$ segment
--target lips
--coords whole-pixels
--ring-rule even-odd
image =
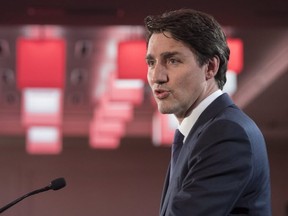
[[[156,98],[161,100],[166,98],[170,95],[170,91],[167,90],[157,89],[155,91],[154,89],[154,94]]]

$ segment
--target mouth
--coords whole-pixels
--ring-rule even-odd
[[[170,91],[161,89],[155,89],[154,92],[155,99],[156,98],[160,100],[162,100],[166,98],[170,95]]]

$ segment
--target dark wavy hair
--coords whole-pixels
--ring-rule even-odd
[[[219,23],[211,16],[205,13],[191,9],[180,9],[174,11],[166,12],[161,15],[153,16],[147,16],[144,21],[147,32],[147,45],[152,34],[157,33],[169,32],[172,36],[173,39],[180,41],[189,46],[192,52],[196,55],[199,66],[202,66],[212,58],[218,56],[220,60],[219,69],[215,77],[219,87],[221,90],[226,82],[226,74],[230,51],[227,44],[225,35]]]

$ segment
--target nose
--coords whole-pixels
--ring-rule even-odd
[[[148,71],[148,79],[152,85],[154,83],[158,84],[162,84],[168,82],[168,76],[166,68],[162,65],[158,63],[156,63],[153,68],[149,68]]]

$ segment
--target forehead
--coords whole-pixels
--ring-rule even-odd
[[[153,55],[160,54],[163,52],[168,52],[166,51],[173,52],[191,51],[189,47],[187,45],[180,41],[173,38],[169,32],[166,32],[162,33],[153,33],[148,42],[147,53],[148,54]]]

